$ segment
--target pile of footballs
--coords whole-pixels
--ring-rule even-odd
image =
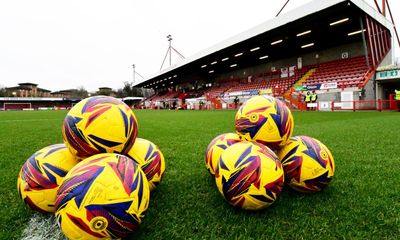
[[[274,203],[281,193],[285,183],[296,191],[309,193],[318,192],[328,185],[334,175],[335,167],[333,156],[327,147],[315,138],[304,136],[291,137],[294,126],[293,116],[289,108],[281,101],[275,98],[267,96],[255,96],[246,101],[238,110],[235,117],[235,123],[236,133],[224,133],[214,138],[208,146],[205,155],[205,164],[210,173],[215,176],[215,181],[219,191],[226,201],[235,206],[248,210],[256,210],[263,209]]]
[[[165,161],[162,153],[158,147],[148,140],[137,138],[138,124],[133,111],[124,103],[116,98],[105,96],[96,96],[84,99],[71,108],[66,116],[62,128],[62,132],[64,143],[52,145],[39,150],[30,157],[22,167],[18,179],[18,191],[21,198],[31,209],[44,213],[55,213],[59,226],[66,237],[70,239],[114,239],[126,237],[134,231],[141,222],[150,200],[150,193],[160,182],[165,170]]]

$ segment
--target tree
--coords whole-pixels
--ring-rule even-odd
[[[116,95],[121,94],[124,96],[122,97],[142,97],[143,95],[142,90],[139,88],[133,87],[133,84],[128,82],[124,82],[124,86],[123,88],[118,90]]]
[[[112,96],[114,95],[114,91],[110,89],[101,89],[95,93],[98,95],[108,96]]]
[[[139,97],[143,97],[143,94],[142,89],[138,88],[134,88],[132,89],[134,93],[133,96]]]
[[[124,98],[125,96],[124,92],[122,88],[119,89],[115,92],[116,96],[116,97],[120,98]]]
[[[0,86],[0,97],[7,97],[8,94],[7,93],[6,88]]]
[[[73,89],[71,95],[74,98],[84,98],[88,97],[88,91],[82,86],[78,87],[77,89]]]

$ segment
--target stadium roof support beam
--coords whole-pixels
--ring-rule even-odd
[[[381,36],[379,28],[377,25],[378,24],[373,24],[374,29],[376,38],[377,50],[377,59],[381,59],[382,53],[383,53],[381,43],[380,34]],[[376,61],[379,62],[379,60]]]
[[[283,10],[286,6],[290,0],[287,0],[286,2],[280,10],[276,15],[275,17],[279,16],[279,15]]]
[[[390,40],[389,32],[387,29],[374,19],[367,15],[365,15],[365,20],[367,25],[368,43],[368,47],[372,60],[372,64],[374,68],[379,64],[388,52],[390,50],[391,46],[390,41],[388,41],[388,37]]]
[[[367,16],[366,15],[367,29],[369,37],[370,53],[371,53],[372,61],[374,68],[377,64],[375,55],[376,56],[377,54],[377,48],[374,36],[375,36],[374,28],[372,26],[372,22],[371,22],[369,17]]]
[[[368,55],[368,50],[366,42],[365,33],[365,31],[362,31],[362,37],[363,45],[365,56],[366,62],[369,69],[370,67],[370,63]],[[360,25],[361,29],[364,29],[364,26],[362,17],[360,15],[359,22],[360,20]]]
[[[378,3],[377,0],[374,0],[376,7],[380,14],[381,13],[382,15],[382,12]]]
[[[386,0],[382,0],[385,1],[386,1],[387,5],[387,6],[389,13],[393,26],[395,34],[397,39],[398,45],[400,48],[400,41],[396,26],[394,21],[390,6],[388,1]]]
[[[396,27],[391,10],[388,0],[382,0],[382,11],[381,9],[377,1],[378,0],[374,0],[376,7],[379,12],[380,13],[384,16],[386,17],[386,7],[387,9],[393,25],[394,30],[397,40],[399,46],[400,48],[400,41],[398,33]]]

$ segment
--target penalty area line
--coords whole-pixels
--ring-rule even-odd
[[[42,240],[44,239],[49,240],[60,240],[65,239],[58,226],[56,218],[54,215],[46,215],[38,213],[33,213],[27,225],[23,231],[20,240]]]

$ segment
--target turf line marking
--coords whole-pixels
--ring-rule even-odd
[[[54,215],[48,215],[37,213],[33,213],[27,225],[22,233],[21,240],[44,240],[42,239],[51,240],[60,240],[65,239],[58,226],[56,218]]]
[[[48,119],[22,119],[6,120],[0,120],[0,123],[5,122],[24,122],[39,121],[44,121],[55,120],[59,121],[63,119],[50,118],[46,118]]]

